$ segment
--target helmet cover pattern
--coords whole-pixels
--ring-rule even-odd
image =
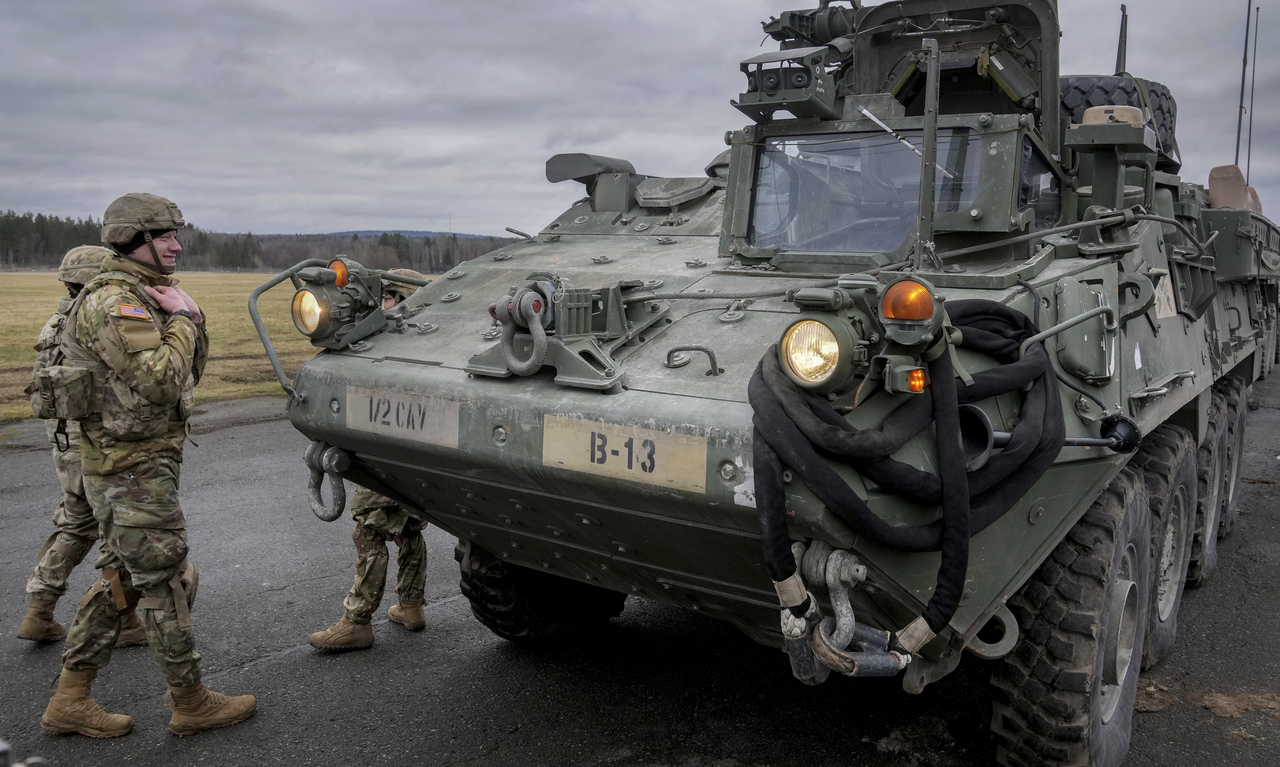
[[[104,212],[101,233],[103,243],[110,245],[120,245],[128,243],[141,233],[151,231],[180,230],[185,224],[181,212],[175,204],[165,198],[145,193],[129,193],[113,201]]]
[[[113,254],[109,249],[94,245],[86,245],[73,248],[66,253],[61,263],[58,273],[59,280],[68,284],[83,285],[87,283],[101,271],[101,266],[105,258],[109,257]]]

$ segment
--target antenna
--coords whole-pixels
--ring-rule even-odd
[[[1249,61],[1249,26],[1252,19],[1252,0],[1247,0],[1245,41],[1240,92],[1235,157],[1235,164],[1239,166],[1240,143],[1243,123],[1245,87]]]
[[[1126,5],[1121,4],[1122,19],[1120,29],[1115,74],[1120,75],[1126,72],[1127,64],[1127,34],[1128,18]]]
[[[1260,22],[1260,7],[1255,7],[1253,67],[1250,88],[1249,121],[1246,168],[1246,187],[1249,183],[1251,164],[1252,129],[1253,123],[1255,86],[1256,82],[1256,67],[1258,31]]]

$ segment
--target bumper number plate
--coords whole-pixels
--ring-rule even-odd
[[[706,438],[702,437],[558,416],[545,415],[543,426],[543,464],[549,467],[564,468],[604,476],[705,494],[707,450]]]
[[[458,446],[459,424],[459,403],[440,398],[389,391],[380,391],[348,385],[346,406],[347,428],[454,448]]]

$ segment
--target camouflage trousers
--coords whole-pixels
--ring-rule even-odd
[[[56,601],[66,592],[68,579],[72,571],[83,559],[98,537],[98,524],[83,487],[81,468],[81,455],[77,445],[73,445],[66,452],[52,451],[55,468],[62,491],[62,497],[53,515],[54,532],[48,538],[38,554],[39,559],[26,585],[26,592],[34,599]]]
[[[407,606],[421,606],[424,602],[427,557],[425,540],[422,533],[425,523],[411,516],[392,500],[360,487],[352,499],[351,512],[356,523],[352,536],[357,552],[354,583],[343,603],[347,620],[356,624],[368,624],[383,598],[389,559],[387,542],[392,541],[398,546],[396,589],[400,604]]]
[[[71,671],[98,670],[108,663],[119,631],[119,615],[136,608],[141,616],[153,657],[166,681],[173,687],[192,686],[199,678],[202,657],[197,653],[189,613],[195,597],[198,576],[187,560],[188,548],[184,517],[178,501],[179,461],[170,457],[153,458],[111,476],[84,475],[85,489],[102,532],[101,553],[96,564],[105,576],[87,592],[67,633],[63,667]]]

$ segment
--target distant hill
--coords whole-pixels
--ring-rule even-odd
[[[449,232],[414,230],[350,230],[330,233],[324,236],[347,236],[358,235],[362,237],[371,236],[380,236],[384,234],[399,234],[406,237],[437,237],[454,236],[458,238],[466,238],[477,239],[489,237],[485,235],[471,234],[456,232]]]

